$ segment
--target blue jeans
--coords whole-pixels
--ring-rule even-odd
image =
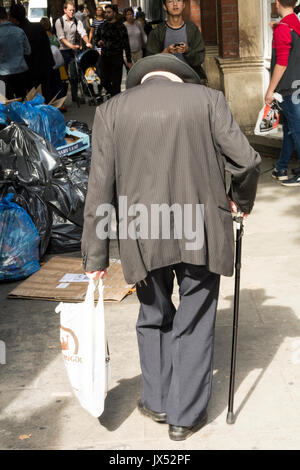
[[[61,50],[64,60],[66,69],[68,74],[71,87],[72,100],[77,98],[78,84],[78,76],[75,61],[75,54],[73,50],[69,49],[67,50]],[[69,69],[68,71],[69,67],[70,65],[70,71]]]
[[[300,104],[295,104],[292,100],[292,96],[286,96],[280,106],[283,112],[283,143],[280,155],[276,165],[277,170],[286,170],[287,168],[295,147],[297,152],[300,163]]]

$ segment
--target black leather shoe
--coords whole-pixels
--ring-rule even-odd
[[[200,418],[193,426],[189,427],[177,426],[169,425],[169,436],[171,440],[177,441],[181,441],[186,439],[193,434],[199,430],[206,424],[207,420],[207,415],[205,412],[205,415]]]
[[[140,399],[138,402],[138,408],[140,412],[144,415],[149,417],[156,422],[163,423],[167,422],[166,421],[166,413],[159,413],[151,410],[145,407],[141,401]]]

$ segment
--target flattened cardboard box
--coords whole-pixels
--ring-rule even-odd
[[[19,298],[71,302],[82,302],[85,297],[87,289],[87,282],[75,282],[67,283],[65,287],[61,288],[61,280],[65,274],[69,273],[76,274],[83,274],[82,262],[81,258],[63,257],[55,256],[45,263],[40,270],[35,273],[9,293],[8,298]],[[121,265],[118,260],[110,260],[110,266],[108,270],[108,278],[104,280],[104,301],[115,301],[120,302],[125,296],[129,294],[134,286],[133,284],[127,284],[124,278]],[[97,300],[97,293],[94,298]]]

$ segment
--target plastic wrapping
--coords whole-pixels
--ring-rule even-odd
[[[44,104],[44,99],[41,95],[37,94],[33,100],[24,102],[12,102],[7,107],[6,114],[11,120],[17,123],[25,123],[32,130],[49,141],[55,148],[65,144],[65,121],[61,112],[56,108],[52,106]]]
[[[61,160],[55,148],[46,140],[35,132],[29,129],[26,125],[12,123],[0,132],[0,179],[7,179],[11,180],[13,178],[27,185],[37,184],[41,185],[46,184],[51,180],[53,170],[63,167]]]
[[[6,184],[0,187],[0,198],[9,193],[13,193],[13,201],[25,210],[32,220],[38,232],[40,240],[39,249],[39,260],[45,254],[51,237],[52,221],[52,212],[50,208],[44,200],[44,188],[29,186],[31,187],[18,186],[20,185],[16,184]]]
[[[64,253],[76,251],[80,251],[81,247],[82,227],[78,226],[59,214],[54,208],[53,210],[53,221],[51,237],[50,242],[48,246],[47,252],[55,254],[60,253]]]
[[[91,150],[89,149],[84,151],[79,154],[68,157],[63,157],[62,160],[65,166],[68,176],[74,185],[81,189],[82,192],[86,195],[88,184],[88,180],[90,168],[91,156]]]
[[[75,120],[70,120],[66,123],[66,127],[72,128],[76,128],[78,130],[87,134],[91,136],[92,135],[92,131],[88,126],[86,123]]]
[[[77,185],[72,183],[67,174],[58,177],[53,178],[50,186],[46,188],[45,198],[52,211],[53,222],[52,227],[50,243],[47,251],[51,253],[61,253],[81,250],[81,242],[83,222],[83,215],[86,192],[82,185]]]
[[[73,184],[66,174],[62,176],[53,178],[50,185],[46,188],[44,197],[48,204],[58,212],[62,216],[79,226],[83,227],[83,212],[86,193],[79,187]]]
[[[24,209],[12,202],[13,194],[9,194],[0,201],[0,281],[15,280],[23,279],[40,269],[39,261],[39,235],[31,219]]]
[[[280,112],[278,106],[274,100],[271,106],[265,105],[261,110],[258,116],[254,132],[255,135],[264,135],[277,133],[279,124],[280,116]]]
[[[23,124],[13,123],[0,133],[0,197],[10,190],[14,193],[14,200],[23,207],[33,220],[40,236],[40,258],[46,251],[52,253],[61,253],[81,250],[81,241],[83,221],[83,214],[88,182],[88,177],[90,168],[91,150],[89,149],[78,154],[61,158],[50,143]],[[86,133],[90,132],[86,124],[76,122],[77,126],[84,127]]]
[[[6,106],[1,103],[0,104],[0,131],[8,125],[6,114],[5,115]]]

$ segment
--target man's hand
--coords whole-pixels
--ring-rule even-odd
[[[228,199],[230,203],[231,212],[234,214],[237,214],[238,212],[238,208],[237,204],[233,201],[232,201],[230,197],[228,195]],[[248,214],[242,213],[242,216],[244,220],[250,215]]]
[[[72,49],[75,50],[80,49],[80,46],[78,45],[72,45]]]
[[[177,52],[183,54],[188,52],[189,48],[189,47],[186,43],[182,42],[181,41],[180,46],[177,46]]]
[[[87,48],[92,48],[93,47],[91,43],[89,42],[87,42],[86,45]]]
[[[162,53],[166,53],[175,54],[177,51],[177,46],[176,48],[175,44],[172,44],[166,48],[162,51]]]
[[[271,106],[274,100],[274,95],[273,97],[274,92],[268,89],[266,94],[265,97],[265,104],[269,106]]]
[[[105,269],[103,270],[102,270],[91,272],[87,272],[85,273],[88,278],[92,280],[99,280],[101,278],[106,278],[107,276],[107,270]]]

